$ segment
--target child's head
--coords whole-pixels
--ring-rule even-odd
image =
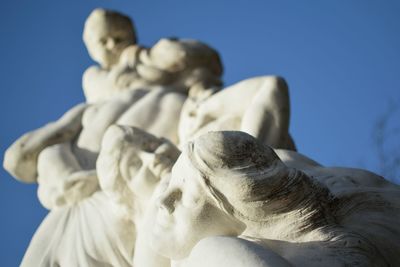
[[[128,46],[136,43],[136,38],[134,26],[130,18],[120,13],[108,10],[100,9],[95,9],[86,20],[83,35],[84,42],[92,59],[99,63],[104,68],[109,68],[118,62],[120,54]]]

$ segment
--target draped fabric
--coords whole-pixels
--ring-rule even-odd
[[[105,196],[103,192],[99,191],[73,206],[51,210],[35,234],[22,261],[21,266],[39,266],[43,267],[50,266],[78,266],[82,267],[91,266],[101,267],[118,266],[132,266],[133,252],[135,236],[133,224],[119,215],[115,205]]]

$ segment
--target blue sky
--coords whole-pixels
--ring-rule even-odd
[[[372,139],[372,130],[377,120],[387,109],[390,101],[400,103],[400,2],[393,0],[380,1],[356,0],[319,1],[315,0],[246,1],[242,0],[228,1],[190,1],[178,0],[162,1],[148,0],[144,1],[100,0],[75,1],[25,0],[3,0],[0,21],[1,38],[0,51],[1,94],[0,116],[2,127],[0,138],[1,155],[13,141],[24,133],[59,117],[74,104],[83,101],[81,86],[81,74],[92,63],[81,40],[83,24],[88,14],[96,7],[106,7],[121,11],[132,17],[136,25],[140,44],[151,45],[160,38],[173,36],[199,39],[211,45],[220,52],[225,68],[224,81],[229,85],[246,78],[260,75],[273,74],[285,77],[290,87],[292,109],[291,132],[300,151],[325,165],[361,167],[375,171],[379,171]],[[36,186],[21,184],[1,169],[0,174],[0,197],[3,216],[0,222],[0,266],[17,266],[20,261],[32,235],[46,213],[36,199]],[[392,120],[393,124],[400,125],[398,113]]]

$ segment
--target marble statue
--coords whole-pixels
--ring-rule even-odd
[[[33,238],[21,265],[26,266],[131,266],[134,249],[134,223],[119,211],[117,203],[112,202],[107,195],[100,187],[96,171],[96,162],[100,149],[103,136],[108,127],[116,123],[135,126],[178,143],[178,120],[183,103],[191,86],[209,86],[220,83],[219,76],[223,71],[217,52],[208,46],[193,40],[162,39],[150,49],[140,48],[139,60],[129,58],[136,40],[132,24],[127,17],[115,12],[96,8],[89,17],[85,26],[84,37],[89,53],[100,65],[88,69],[83,78],[83,82],[87,103],[79,104],[67,112],[58,120],[26,134],[13,143],[6,151],[4,159],[4,168],[22,182],[38,182],[38,197],[43,206],[51,210]],[[107,83],[116,72],[130,82],[124,87],[119,87],[114,83]],[[170,58],[171,52],[181,57]],[[157,83],[155,75],[164,82]],[[124,63],[120,63],[122,56],[126,57]],[[135,65],[126,65],[136,60]],[[93,84],[87,84],[88,78]],[[165,74],[168,78],[161,78]]]
[[[274,150],[264,145],[248,134],[241,132],[210,132],[188,143],[173,167],[171,176],[154,193],[150,215],[146,223],[148,231],[144,240],[153,251],[172,260],[172,265],[153,264],[145,266],[179,266],[183,267],[202,266],[372,266],[397,266],[400,262],[398,257],[400,232],[399,221],[400,201],[400,188],[378,176],[367,171],[345,168],[326,168],[298,153],[286,150]]]
[[[221,84],[220,77],[222,73],[222,65],[218,53],[208,46],[198,41],[187,39],[162,39],[149,49],[136,44],[136,37],[133,24],[129,18],[119,13],[102,9],[95,9],[86,20],[83,36],[84,41],[93,60],[100,65],[88,68],[83,77],[83,87],[86,99],[90,103],[109,99],[117,91],[126,91],[126,89],[140,89],[145,90],[152,86],[166,86],[171,87],[176,91],[187,94],[187,89],[194,85],[206,87]]]
[[[334,266],[386,266],[397,263],[398,241],[400,230],[396,223],[399,219],[399,187],[372,173],[358,169],[325,167],[299,153],[284,149],[272,149],[244,132],[210,132],[195,139],[184,146],[182,155],[171,142],[153,136],[137,128],[115,125],[110,127],[103,139],[103,147],[98,160],[98,172],[102,187],[116,202],[125,207],[135,224],[136,236],[134,266],[162,267],[175,266]]]
[[[92,59],[99,64],[89,67],[84,73],[82,81],[83,89],[85,96],[87,102],[97,102],[110,97],[110,95],[115,94],[115,90],[119,89],[117,85],[118,78],[124,70],[118,68],[122,53],[129,47],[138,47],[136,44],[136,35],[133,23],[130,18],[122,14],[108,10],[100,9],[95,9],[90,15],[86,21],[83,33],[83,40]]]
[[[83,39],[90,55],[97,64],[88,68],[83,75],[82,86],[86,101],[73,107],[58,120],[23,135],[8,148],[4,157],[4,168],[17,179],[29,183],[38,183],[38,200],[50,211],[35,234],[20,266],[121,266],[152,267],[241,266],[256,267],[279,266],[399,266],[400,238],[400,187],[372,173],[358,169],[325,167],[299,153],[289,132],[290,108],[288,87],[284,79],[276,76],[261,76],[242,81],[223,89],[221,77],[223,69],[218,53],[211,47],[199,41],[187,39],[163,38],[149,48],[138,44],[133,22],[124,14],[104,9],[94,9],[85,23]]]
[[[106,193],[109,198],[119,205],[124,214],[136,224],[140,222],[152,196],[155,189],[164,176],[169,175],[173,166],[180,154],[180,150],[168,140],[164,138],[159,138],[144,131],[138,128],[118,125],[114,125],[109,127],[104,136],[102,144],[102,148],[97,161],[97,171],[102,191]]]
[[[148,84],[133,88],[128,87],[123,90],[112,86],[106,88],[111,93],[105,98],[96,95],[94,91],[86,94],[88,98],[86,103],[75,106],[58,120],[32,132],[27,133],[15,142],[6,152],[4,163],[5,167],[14,177],[25,182],[35,182],[41,178],[53,176],[61,169],[62,176],[69,176],[73,173],[84,172],[71,179],[75,185],[81,176],[93,177],[95,170],[95,163],[100,150],[101,140],[108,127],[114,123],[138,127],[156,135],[164,137],[178,144],[178,118],[189,88],[194,85],[219,83],[219,76],[222,72],[222,67],[218,55],[213,49],[202,43],[190,40],[162,39],[150,49],[142,50],[146,63],[136,63],[145,69],[145,64],[159,66],[158,70],[169,74],[174,73],[177,80],[170,80],[168,84],[160,84],[156,85]],[[99,63],[100,67],[95,66],[88,69],[89,74],[93,68],[105,72],[113,70],[113,66],[120,56],[122,48],[115,46],[110,47],[97,44],[93,39],[102,39],[106,33],[110,33],[110,38],[117,38],[114,33],[107,32],[117,27],[120,36],[126,36],[126,40],[135,40],[132,24],[128,22],[126,16],[110,11],[97,9],[89,16],[84,33],[89,52]],[[59,202],[62,204],[68,200],[57,200],[47,201],[43,196],[43,202],[45,206],[50,208]],[[169,58],[171,51],[182,56],[174,61]],[[205,69],[213,74],[209,74],[208,79],[200,80],[201,73],[205,73]],[[101,78],[92,75],[91,80],[101,83]],[[95,23],[97,31],[89,34]],[[121,33],[123,24],[126,28],[125,34]],[[121,41],[121,46],[126,46],[129,42]],[[103,31],[98,30],[100,26],[104,27]],[[95,100],[90,100],[91,94]],[[99,87],[99,92],[104,88]],[[134,75],[132,79],[138,77]]]
[[[163,183],[167,181],[173,166],[181,152],[176,146],[164,138],[158,138],[138,128],[118,125],[113,125],[107,131],[103,139],[101,151],[97,161],[97,170],[100,183],[103,192],[114,202],[125,218],[133,222],[135,234],[134,238],[135,250],[135,254],[140,254],[140,257],[134,258],[133,266],[170,266],[170,260],[153,251],[143,240],[148,236],[142,233],[147,230],[145,215],[148,211],[154,191]]]

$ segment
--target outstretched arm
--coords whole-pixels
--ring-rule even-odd
[[[81,121],[83,113],[87,105],[85,104],[79,104],[67,112],[58,120],[33,131],[25,134],[17,140],[7,149],[5,153],[3,165],[6,170],[17,179],[29,183],[36,182],[37,178],[37,161],[39,153],[44,149],[49,146],[72,140],[78,134],[81,129]]]

